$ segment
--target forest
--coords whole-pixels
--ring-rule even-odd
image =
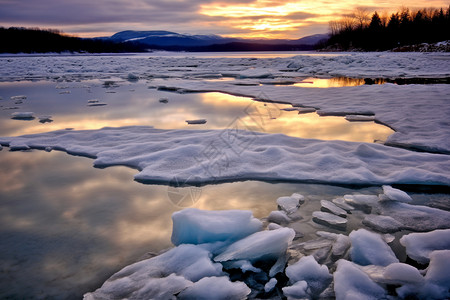
[[[0,27],[0,53],[41,53],[54,52],[58,53],[63,52],[80,52],[99,53],[106,52],[110,53],[131,52],[141,52],[146,50],[141,45],[133,43],[116,43],[111,41],[107,41],[99,39],[86,39],[69,36],[57,30],[53,29],[27,28],[16,27],[6,28]]]
[[[429,8],[414,10],[404,8],[390,15],[383,13],[374,12],[371,17],[369,11],[362,9],[357,9],[351,14],[345,16],[338,20],[330,22],[329,26],[330,32],[330,39],[321,46],[330,48],[328,49],[342,50],[383,51],[407,45],[412,45],[422,43],[434,43],[442,41],[450,40],[450,5],[447,9],[439,8],[441,9]]]

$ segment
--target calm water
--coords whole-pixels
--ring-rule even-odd
[[[123,167],[96,169],[92,167],[92,160],[55,151],[48,153],[44,151],[10,152],[5,147],[0,153],[0,274],[0,298],[27,299],[67,299],[80,298],[85,292],[94,290],[116,271],[144,256],[148,252],[157,252],[170,247],[171,213],[181,209],[177,196],[193,192],[187,188],[176,188],[159,185],[143,185],[132,180],[135,170]],[[292,106],[257,102],[245,98],[216,93],[179,94],[149,89],[150,82],[133,82],[117,79],[112,82],[98,80],[56,83],[48,81],[0,83],[0,136],[22,135],[66,128],[83,129],[97,129],[107,126],[146,125],[164,129],[225,129],[238,118],[250,129],[273,133],[281,133],[298,137],[372,142],[385,139],[392,131],[384,126],[369,122],[348,122],[342,117],[319,117],[316,113],[300,114],[296,111],[285,111]],[[205,209],[249,209],[260,219],[276,208],[276,198],[297,192],[310,197],[311,202],[303,208],[307,213],[318,209],[318,200],[355,192],[352,190],[333,186],[278,183],[267,183],[250,181],[206,186],[195,190],[195,198],[190,198],[190,206]],[[18,112],[33,112],[36,118],[29,120],[11,120],[11,113]],[[303,234],[307,235],[321,228],[305,219]],[[185,120],[206,119],[208,123],[200,125],[188,125]],[[41,116],[51,116],[52,122],[38,122]],[[376,194],[380,189],[372,188],[363,191]],[[263,125],[254,121],[264,119]],[[27,96],[23,100],[13,96]]]
[[[330,140],[336,139],[354,141],[372,142],[376,140],[385,140],[393,131],[387,127],[371,122],[348,122],[342,117],[319,117],[316,113],[300,114],[296,111],[285,111],[293,106],[280,104],[256,102],[248,98],[238,97],[220,93],[198,93],[180,94],[149,89],[151,83],[141,82],[133,83],[119,79],[115,81],[104,81],[96,80],[80,82],[59,83],[43,81],[34,82],[26,81],[10,83],[0,83],[0,95],[4,100],[0,100],[0,136],[8,136],[44,132],[66,128],[83,129],[97,129],[107,126],[116,127],[132,125],[146,125],[164,129],[226,129],[238,119],[249,129],[271,133],[282,133],[297,137]],[[36,118],[32,120],[11,120],[11,113],[18,112],[34,112]],[[186,120],[206,119],[208,123],[200,125],[187,125]],[[51,123],[40,123],[38,117],[51,115]],[[11,100],[12,96],[27,96],[25,100]],[[159,99],[166,99],[167,103],[160,102]],[[307,81],[306,85],[312,85]]]

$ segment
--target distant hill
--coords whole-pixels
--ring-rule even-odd
[[[142,52],[146,49],[139,44],[130,42],[122,43],[107,40],[91,39],[86,39],[74,37],[63,34],[57,30],[44,30],[37,28],[19,28],[15,27],[7,28],[0,27],[0,53],[44,53],[53,52],[57,53],[66,52],[110,53],[131,52]]]
[[[328,35],[314,35],[295,40],[281,39],[245,39],[222,37],[218,35],[193,35],[183,34],[167,31],[125,31],[119,32],[109,37],[87,38],[80,38],[67,35],[55,30],[44,30],[37,28],[0,28],[0,53],[16,53],[77,52],[100,53],[143,52],[154,50],[181,51],[191,51],[196,52],[213,51],[217,52],[222,51],[292,51],[313,50],[318,42],[328,38]]]
[[[327,34],[318,34],[294,40],[284,39],[245,39],[222,37],[218,35],[193,35],[183,34],[167,31],[131,31],[129,30],[116,33],[110,37],[105,37],[101,39],[122,43],[129,42],[139,43],[146,46],[150,49],[185,51],[259,51],[304,50],[312,50],[316,44],[329,38]]]

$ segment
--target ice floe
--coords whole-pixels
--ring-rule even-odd
[[[15,81],[29,78],[62,81],[67,80],[71,81],[94,78],[105,78],[104,87],[117,87],[117,82],[109,78],[144,79],[151,79],[153,87],[164,86],[173,91],[218,91],[257,98],[263,94],[267,100],[287,102],[297,105],[316,108],[323,113],[357,115],[361,108],[372,113],[376,120],[397,130],[385,143],[391,145],[435,152],[450,153],[449,125],[447,121],[449,110],[446,100],[450,97],[448,86],[443,84],[422,85],[418,84],[408,85],[385,84],[381,85],[364,85],[351,87],[320,89],[298,87],[286,84],[314,76],[330,78],[347,77],[372,80],[372,78],[428,78],[435,79],[450,77],[448,54],[400,53],[344,53],[332,55],[306,53],[294,57],[280,58],[230,58],[160,57],[150,59],[144,55],[131,58],[125,56],[69,57],[18,57],[3,66],[0,72],[1,81]],[[207,81],[204,76],[219,78],[228,77],[239,78],[240,84],[234,81]],[[253,78],[270,78],[261,82],[285,83],[281,85],[261,85]]]
[[[13,119],[22,120],[31,120],[35,118],[34,116],[34,112],[15,112],[11,114],[11,118]]]
[[[137,299],[144,298],[170,298],[176,296],[182,299],[242,299],[279,298],[283,296],[289,299],[313,299],[320,298],[353,299],[404,299],[416,294],[420,299],[445,299],[449,296],[450,222],[446,223],[447,229],[427,232],[404,234],[400,241],[409,257],[424,265],[422,269],[400,261],[389,244],[397,238],[392,235],[382,235],[363,229],[352,230],[349,235],[323,231],[316,232],[318,239],[303,241],[303,237],[296,237],[293,229],[284,226],[290,226],[295,220],[288,220],[281,225],[270,223],[267,230],[262,230],[262,222],[252,216],[251,211],[206,211],[188,208],[173,214],[173,232],[172,237],[175,247],[155,257],[141,261],[124,268],[112,276],[96,291],[85,294],[85,300],[119,298]],[[279,212],[287,217],[285,209],[296,208],[295,214],[310,214],[310,219],[316,212],[308,212],[309,199],[294,192],[290,197],[278,197]],[[369,200],[370,205],[398,204],[409,207],[417,206],[392,200],[375,202],[376,195],[356,194],[358,201]],[[360,214],[362,210],[356,208],[347,217]],[[292,198],[306,202],[298,207]],[[416,215],[409,214],[410,221],[415,220]],[[427,214],[426,218],[433,220],[433,214]],[[390,189],[382,190],[389,193]]]
[[[142,126],[126,127],[76,131],[63,130],[26,136],[0,138],[0,144],[16,149],[18,145],[41,149],[49,147],[65,151],[72,154],[95,157],[94,166],[103,167],[118,165],[125,165],[141,170],[134,178],[139,181],[168,183],[176,176],[182,182],[203,184],[231,180],[294,180],[300,182],[310,182],[340,184],[364,184],[375,185],[400,183],[407,184],[450,185],[450,162],[447,155],[422,153],[375,144],[357,143],[338,141],[326,141],[294,138],[279,134],[268,134],[239,130],[160,130]],[[378,203],[378,197],[369,195],[348,195],[344,197],[348,205],[370,207],[374,202]],[[218,151],[217,155],[211,157],[207,151]]]
[[[406,252],[408,256],[420,263],[425,264],[429,262],[431,253],[436,250],[450,250],[450,229],[443,229],[441,230],[435,230],[430,232],[418,233],[412,233],[405,235],[400,239],[400,243],[406,248]]]
[[[394,187],[384,185],[383,187],[382,185],[383,190],[383,194],[380,195],[380,200],[390,200],[404,202],[410,202],[413,200],[412,199],[408,194],[401,190],[393,188]]]
[[[345,217],[347,216],[347,212],[343,209],[339,207],[335,204],[334,203],[327,200],[322,200],[320,201],[321,205],[321,210],[325,212],[331,213],[340,217]]]
[[[190,125],[205,124],[207,122],[206,119],[196,119],[194,120],[186,120],[186,123]]]
[[[364,229],[358,229],[358,230],[351,232],[349,236],[352,244],[350,251],[350,254],[352,261],[360,265],[375,265],[386,266],[392,263],[399,262],[391,248],[387,245],[380,235],[377,234]]]
[[[199,244],[220,241],[235,241],[256,232],[260,231],[262,227],[262,222],[252,216],[252,212],[248,211],[224,211],[216,212],[204,211],[191,208],[178,212],[174,213],[172,217],[173,222],[172,243],[176,245],[188,243],[193,244]]]
[[[338,260],[337,269],[334,273],[334,288],[336,299],[342,300],[363,299],[370,299],[377,300],[386,298],[386,291],[380,286],[371,280],[369,276],[361,270],[358,266],[351,262],[346,260]]]
[[[317,212],[313,212],[312,217],[313,215],[313,221],[319,224],[321,224],[332,227],[338,229],[345,230],[348,220],[344,218],[338,216],[331,213],[319,211],[315,211]]]

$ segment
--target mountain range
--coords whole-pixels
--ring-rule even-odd
[[[183,34],[167,31],[137,31],[127,30],[115,34],[109,37],[97,38],[107,41],[118,43],[132,43],[147,47],[148,49],[163,50],[207,51],[231,51],[262,50],[274,51],[281,50],[312,50],[316,44],[324,40],[327,40],[329,36],[326,34],[318,34],[292,40],[286,39],[248,39],[224,37],[217,35],[193,35]]]

